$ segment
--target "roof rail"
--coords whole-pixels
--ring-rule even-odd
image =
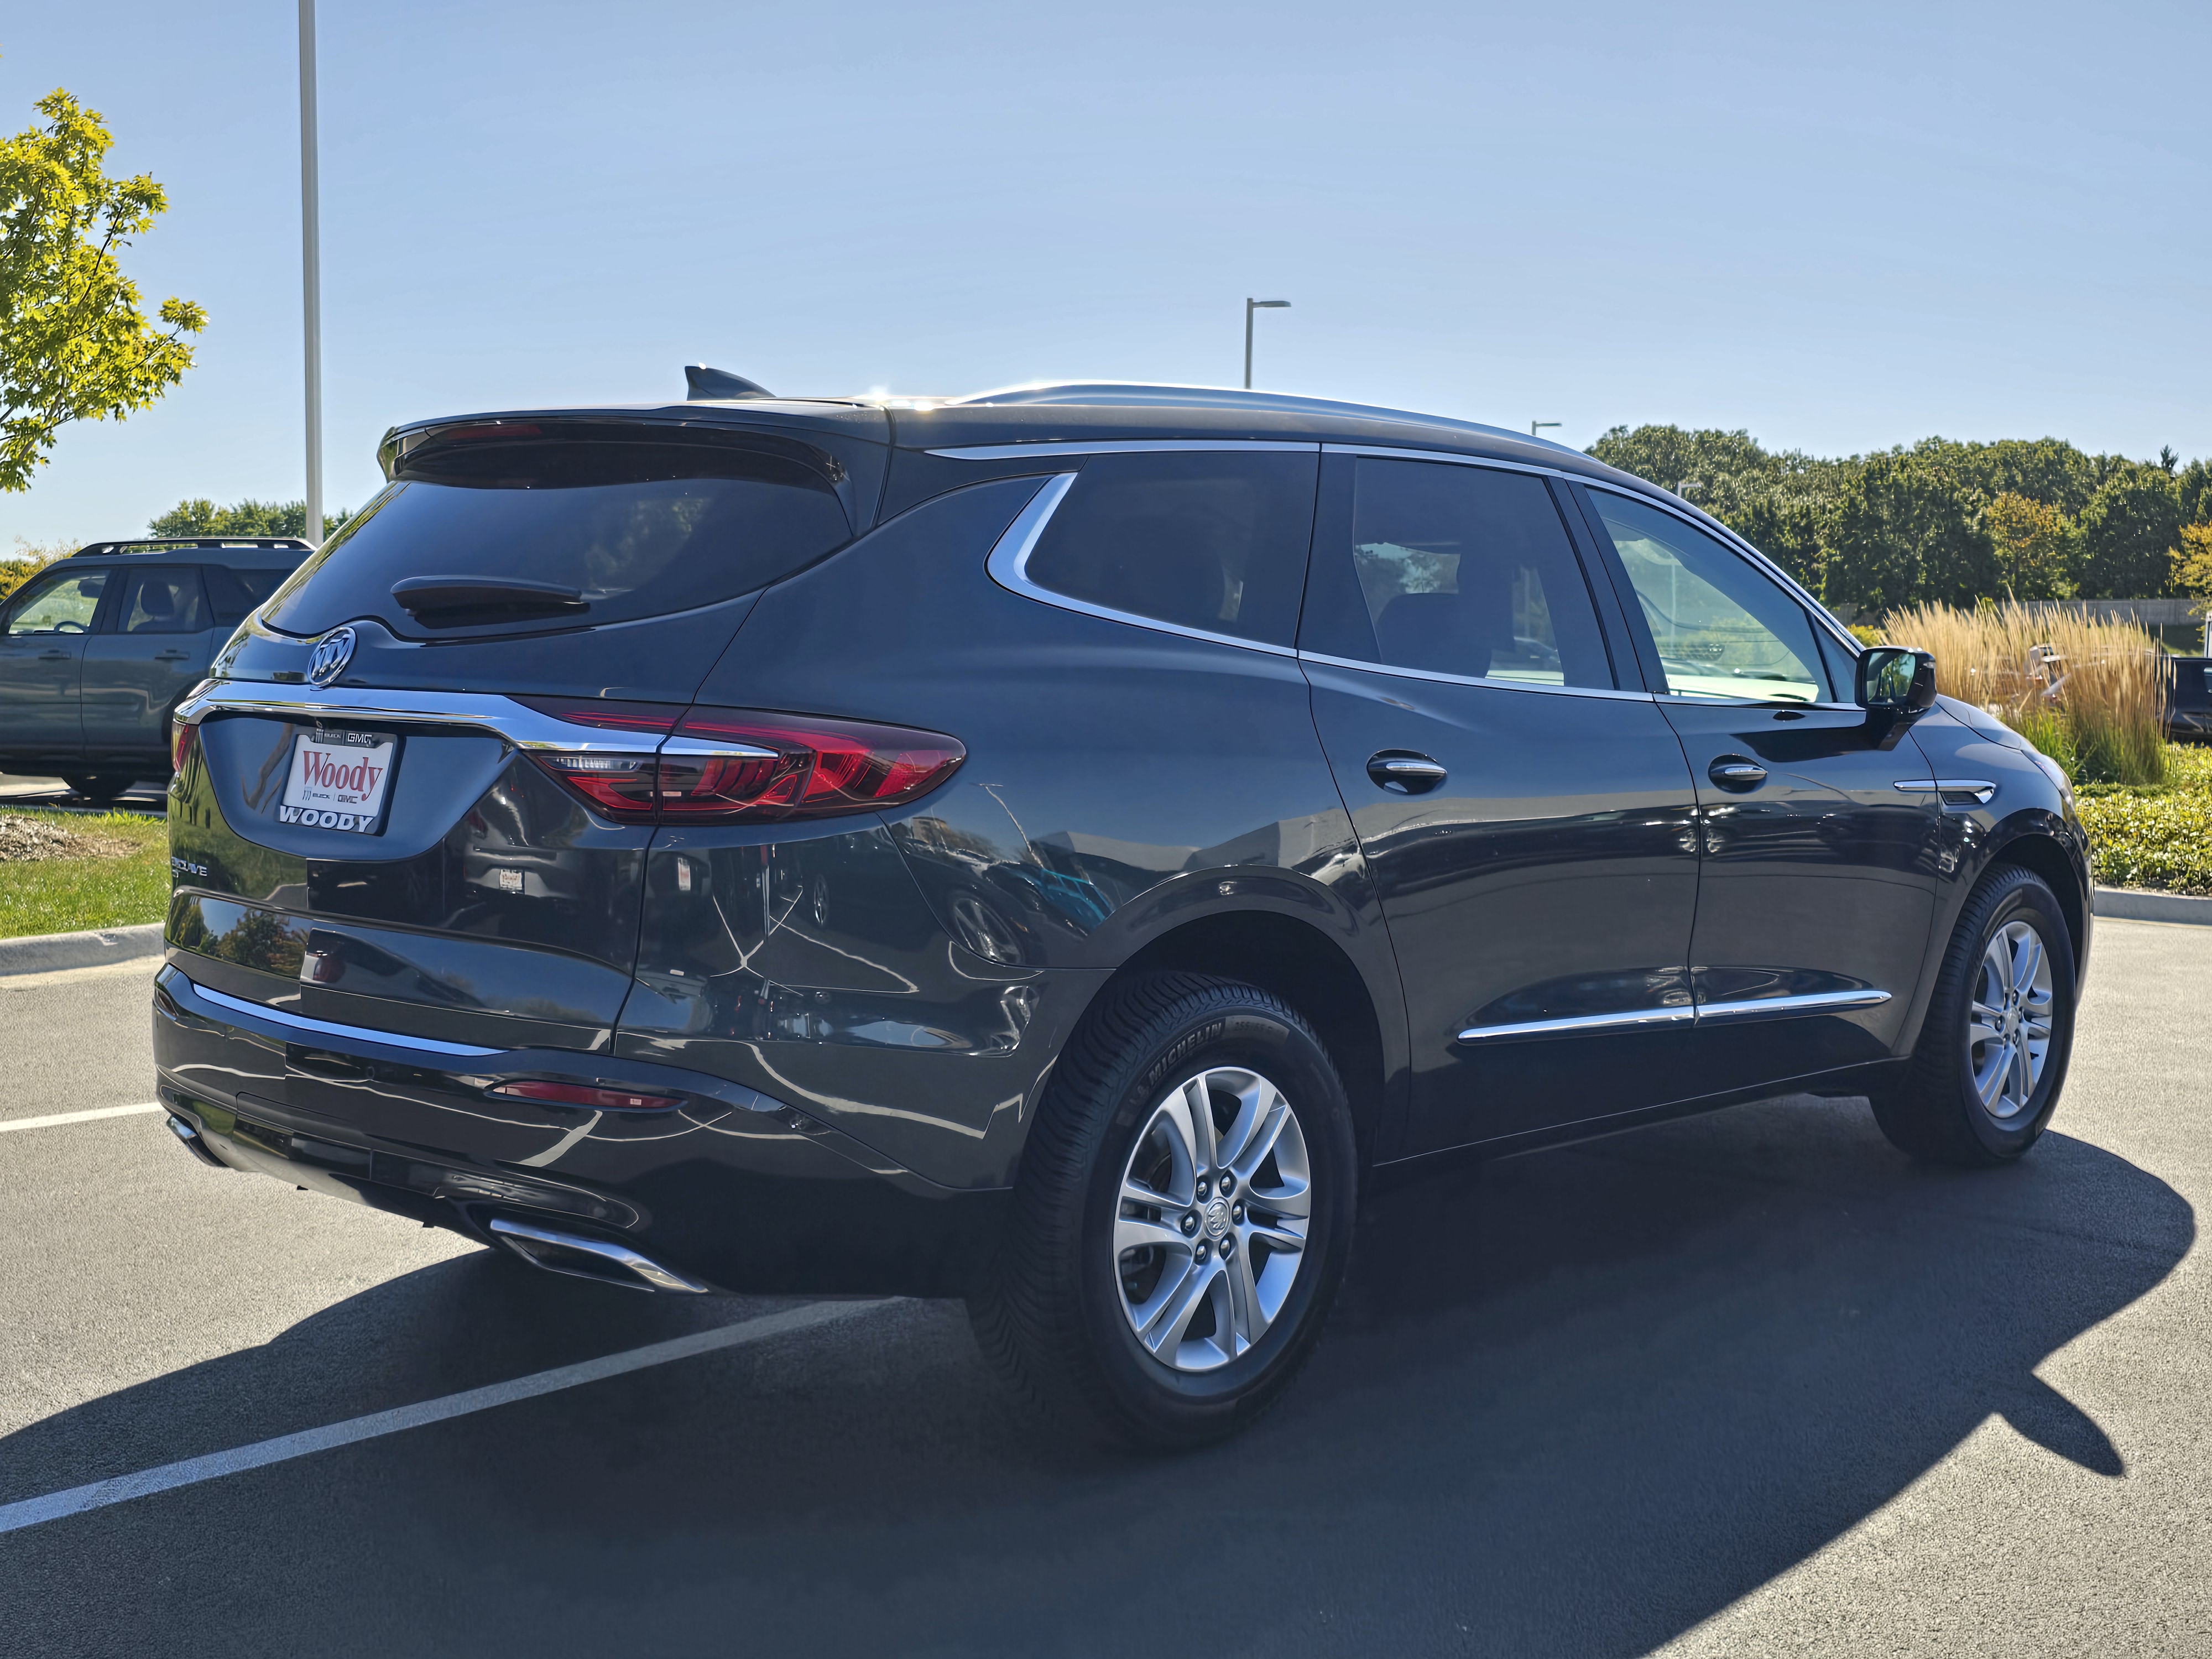
[[[310,544],[298,537],[210,536],[179,538],[144,538],[94,543],[80,548],[69,556],[101,556],[141,550],[153,551],[173,548],[250,548],[314,550]]]

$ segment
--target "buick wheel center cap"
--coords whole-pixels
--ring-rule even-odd
[[[1229,1231],[1231,1222],[1231,1205],[1226,1198],[1217,1196],[1209,1202],[1204,1212],[1204,1230],[1210,1238],[1218,1240]]]

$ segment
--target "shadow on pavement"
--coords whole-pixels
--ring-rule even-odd
[[[1279,1412],[1239,1443],[1182,1460],[1128,1459],[1071,1447],[1012,1413],[950,1306],[898,1304],[834,1326],[54,1523],[0,1541],[0,1613],[27,1650],[807,1652],[1462,1651],[1584,1656],[1641,1654],[1729,1605],[1869,1516],[1994,1413],[2047,1452],[2103,1478],[2124,1473],[2128,1450],[2033,1373],[2045,1357],[2157,1285],[2194,1242],[2192,1210],[2166,1184],[2110,1153],[2055,1133],[2021,1167],[1973,1176],[1921,1170],[1888,1151],[1858,1104],[1775,1103],[1511,1162],[1398,1194],[1366,1232],[1328,1340]],[[487,1254],[380,1285],[252,1350],[123,1390],[0,1439],[0,1502],[624,1347],[757,1310],[666,1301],[520,1275]]]

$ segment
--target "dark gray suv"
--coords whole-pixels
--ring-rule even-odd
[[[312,549],[298,538],[209,538],[94,543],[38,575],[0,605],[0,772],[62,776],[77,793],[96,800],[112,799],[138,779],[168,775],[170,719],[179,702],[205,675],[216,651],[247,613],[271,594]]]

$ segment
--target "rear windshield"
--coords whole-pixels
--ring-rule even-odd
[[[422,638],[594,625],[677,612],[735,597],[781,579],[849,541],[850,525],[828,477],[798,459],[720,444],[548,441],[447,445],[410,457],[405,471],[286,582],[264,619],[283,633],[315,635],[348,621],[374,617],[401,636]],[[461,611],[410,610],[393,599],[393,584],[422,577],[511,580],[568,589],[579,601],[557,614],[478,604]]]

